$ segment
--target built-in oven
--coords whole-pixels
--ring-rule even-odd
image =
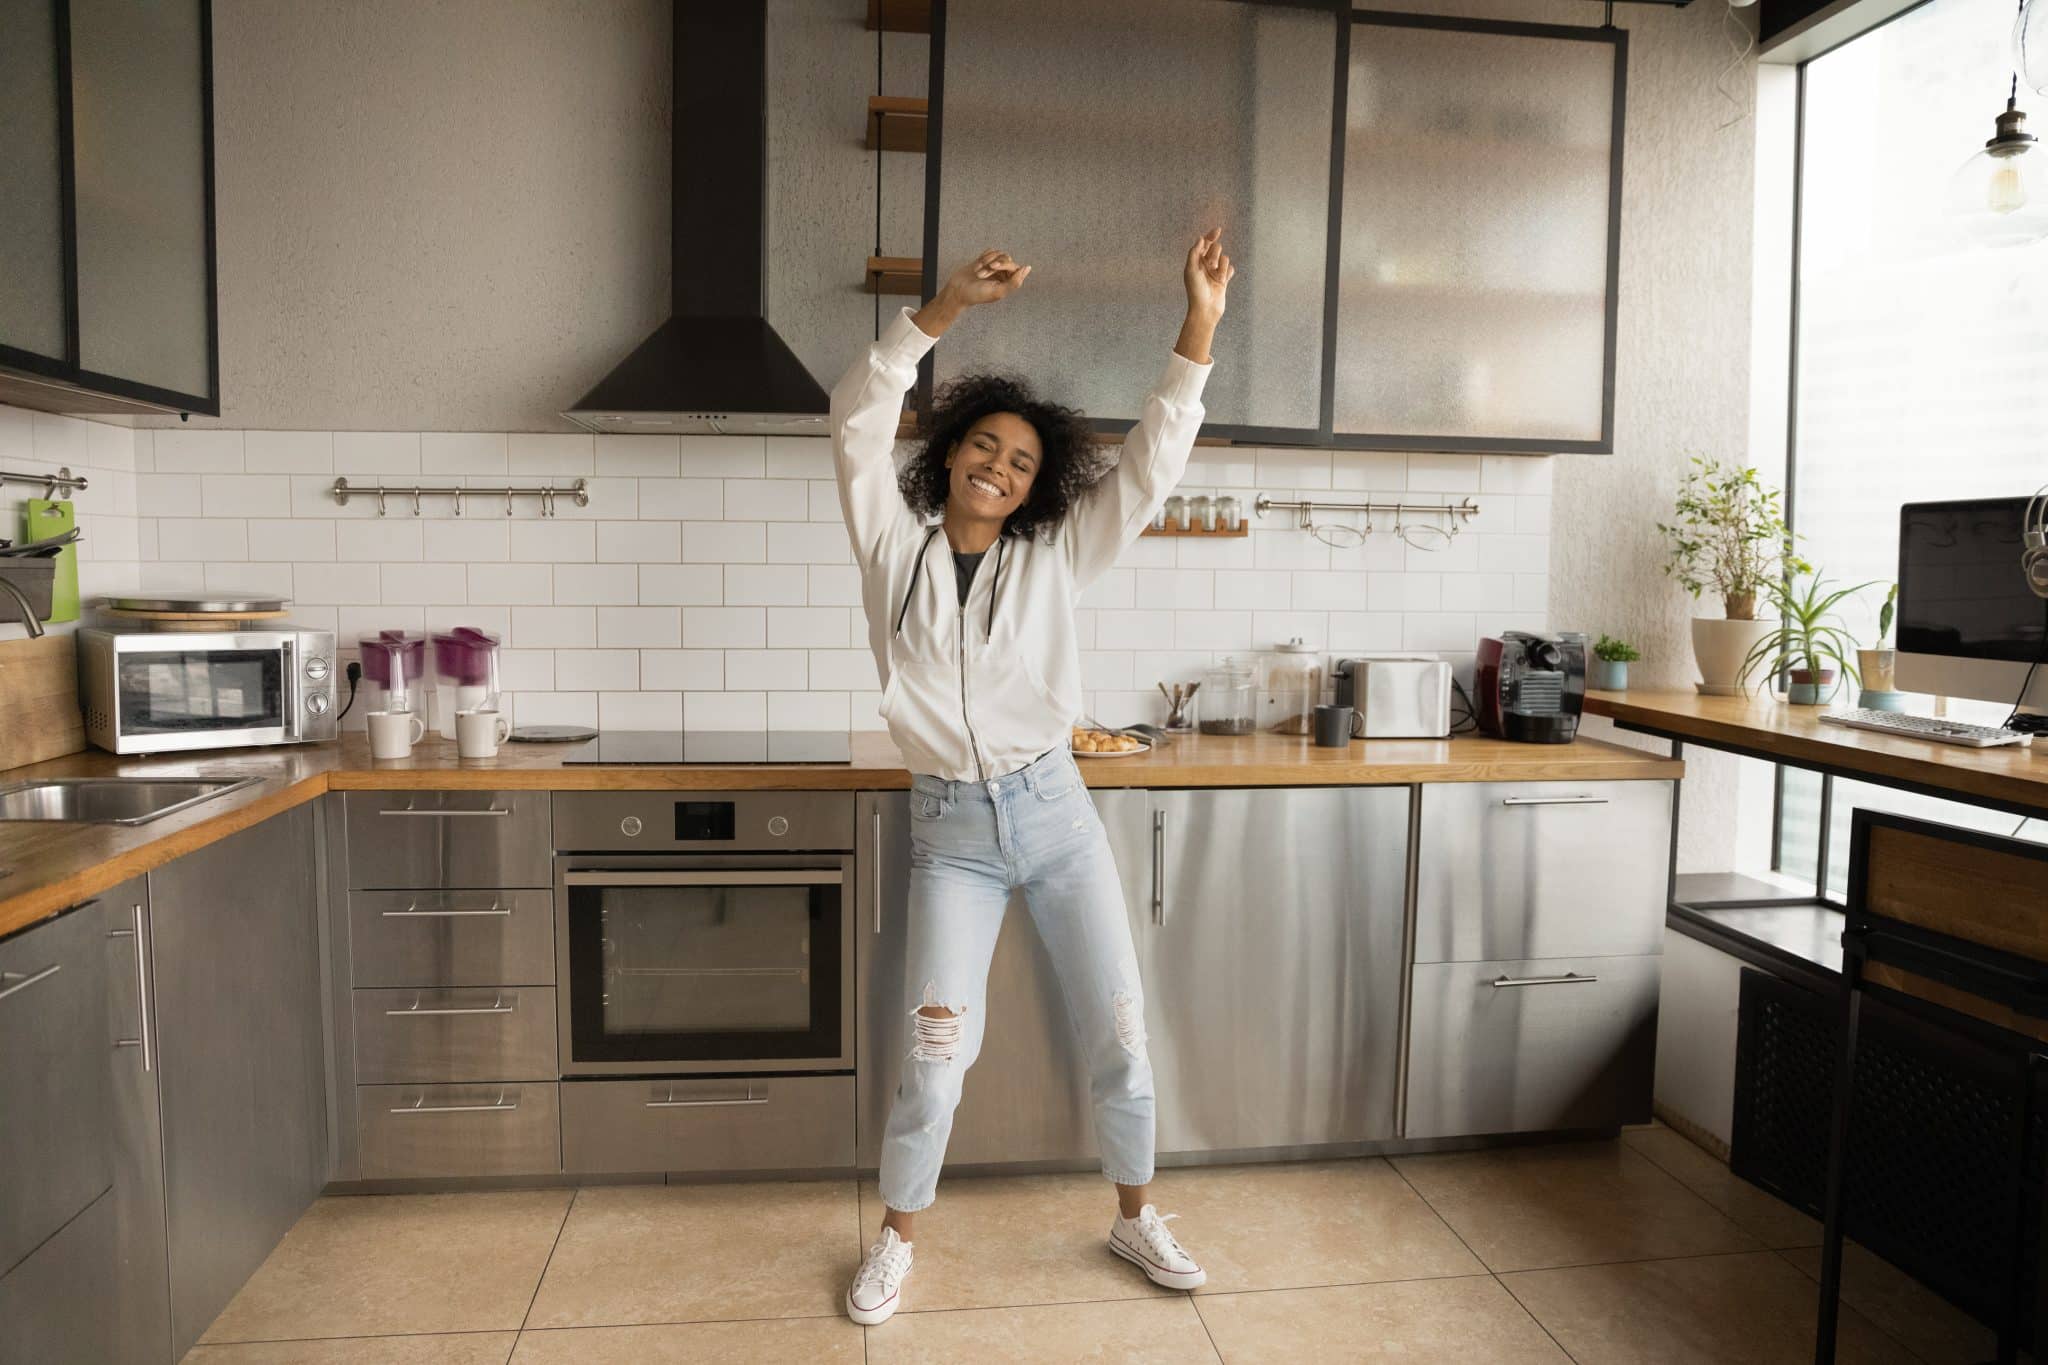
[[[707,792],[558,792],[553,803],[559,1051],[564,1077],[852,1071],[854,1055],[854,799],[853,793]]]

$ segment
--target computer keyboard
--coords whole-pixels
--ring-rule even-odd
[[[1824,713],[1819,718],[1822,723],[1968,747],[1993,747],[2005,745],[2031,746],[2033,735],[1996,727],[1965,723],[1939,718],[1865,709],[1850,709],[1844,711]]]

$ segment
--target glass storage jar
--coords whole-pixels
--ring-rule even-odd
[[[1259,728],[1281,734],[1306,736],[1312,733],[1314,708],[1322,701],[1323,669],[1318,649],[1297,637],[1262,655],[1259,691]]]
[[[1227,656],[1204,675],[1199,693],[1199,728],[1202,733],[1214,735],[1242,735],[1251,733],[1257,726],[1257,694],[1258,670],[1254,660],[1237,656]]]

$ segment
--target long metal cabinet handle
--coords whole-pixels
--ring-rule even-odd
[[[1489,983],[1495,988],[1519,987],[1570,984],[1589,984],[1599,981],[1597,974],[1581,974],[1574,972],[1568,972],[1561,975],[1522,977],[1498,976]]]
[[[505,1103],[503,1091],[497,1102],[489,1104],[430,1106],[424,1104],[424,1093],[415,1105],[390,1107],[389,1112],[396,1115],[438,1114],[515,1111],[519,1106],[519,1100],[516,1094],[510,1103]]]
[[[1163,924],[1164,811],[1153,811],[1152,850],[1152,889],[1151,908],[1152,922],[1156,925]]]
[[[0,1000],[22,991],[54,975],[61,970],[61,963],[55,963],[33,974],[9,973],[0,972]],[[11,980],[15,984],[4,984]]]
[[[871,883],[873,906],[873,934],[878,935],[882,933],[882,814],[878,804],[872,815],[872,835],[870,855],[872,860]]]
[[[419,909],[417,902],[411,903],[403,910],[387,910],[380,912],[382,917],[394,918],[487,917],[509,917],[513,912],[512,908],[494,901],[490,908],[476,909]]]
[[[1502,798],[1502,806],[1582,805],[1609,804],[1609,798],[1587,794],[1575,794],[1560,796],[1510,796]]]
[[[385,1014],[389,1017],[414,1017],[480,1015],[512,1013],[516,1010],[517,999],[507,1004],[500,994],[489,1007],[421,1007],[417,998],[413,1006],[401,1009],[386,1009]]]
[[[417,809],[408,807],[402,809],[386,808],[378,812],[380,816],[395,817],[456,818],[491,817],[509,817],[513,812],[507,809],[493,807],[482,809]]]
[[[743,885],[789,886],[837,885],[843,882],[842,872],[834,870],[796,870],[783,871],[767,870],[721,872],[705,871],[638,872],[626,871],[575,871],[562,874],[566,885],[640,887],[734,886]]]
[[[684,1107],[727,1107],[768,1104],[768,1096],[755,1096],[750,1087],[744,1098],[681,1100],[674,1098],[672,1088],[665,1099],[647,1101],[644,1107],[655,1108]]]
[[[150,984],[144,932],[144,906],[139,902],[132,904],[133,936],[135,945],[140,1036],[143,1066],[146,1073],[153,1071],[153,1050],[151,1036]]]

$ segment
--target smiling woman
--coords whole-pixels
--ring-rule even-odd
[[[988,548],[997,533],[1028,535],[1051,530],[1064,520],[1073,501],[1101,478],[1110,461],[1092,441],[1088,420],[1082,412],[1040,399],[1026,382],[1008,376],[974,375],[953,381],[938,392],[928,422],[929,436],[899,474],[899,487],[912,510],[926,516],[948,514],[948,530],[957,550],[970,553]],[[970,527],[952,525],[956,508],[982,524],[977,535],[959,537]]]

